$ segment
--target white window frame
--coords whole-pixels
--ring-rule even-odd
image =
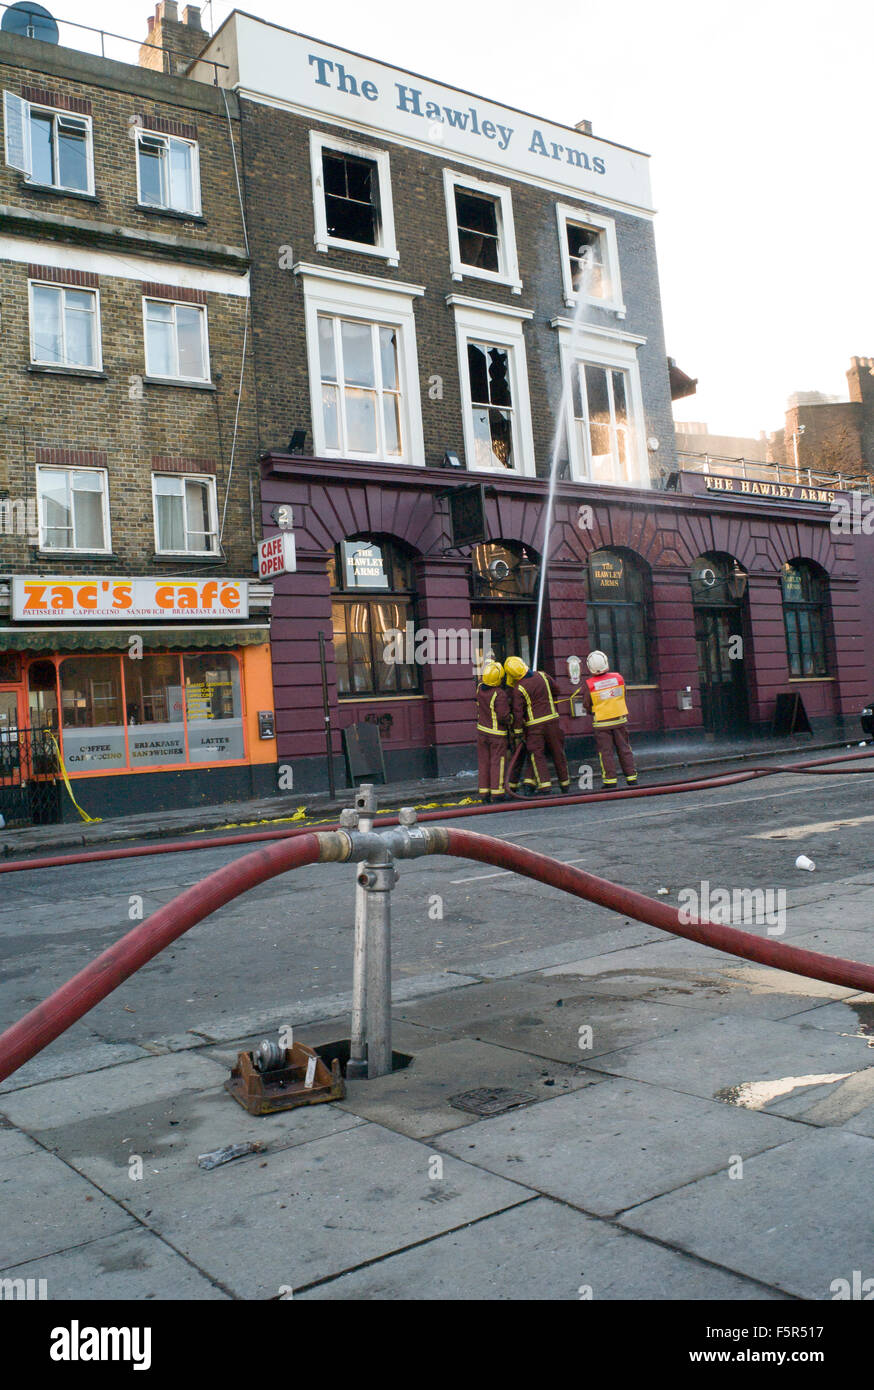
[[[166,381],[205,384],[212,384],[209,342],[208,313],[206,305],[194,304],[187,300],[178,300],[170,297],[151,295],[142,295],[142,304],[145,370],[146,378],[155,381]],[[163,376],[149,370],[149,362],[147,307],[149,303],[167,303],[173,305],[174,309],[178,306],[197,309],[201,313],[202,339],[206,377],[169,376]],[[178,330],[176,336],[176,358],[178,367]],[[176,320],[174,315],[173,326],[176,331]]]
[[[112,554],[112,544],[109,501],[108,472],[107,468],[80,467],[69,465],[55,465],[37,464],[35,469],[39,528],[39,548],[49,554]],[[105,544],[102,548],[84,547],[75,545],[63,547],[46,545],[46,526],[40,486],[40,478],[41,474],[50,472],[70,475],[76,473],[94,473],[100,475],[104,539]]]
[[[155,543],[155,551],[156,555],[179,556],[197,556],[220,557],[218,526],[217,491],[215,476],[210,474],[191,474],[165,473],[160,470],[154,470],[151,476],[152,499]],[[187,537],[188,531],[185,507],[185,483],[192,482],[207,485],[210,534],[215,538],[215,547],[210,550],[197,550],[187,547],[180,550],[162,549],[160,545],[156,482],[159,477],[177,479],[181,484],[181,497],[183,505],[183,528]]]
[[[475,278],[510,287],[514,293],[521,293],[522,285],[519,273],[512,206],[511,190],[506,186],[485,181],[446,167],[443,172],[447,221],[449,236],[451,278],[457,282],[467,278]],[[496,272],[467,265],[461,261],[455,194],[457,187],[494,200],[498,211],[498,246],[500,270]]]
[[[445,302],[454,310],[462,403],[464,444],[468,470],[472,472],[509,477],[535,477],[536,472],[526,353],[523,324],[534,317],[533,311],[505,306],[456,295],[448,295]],[[498,466],[490,467],[477,464],[467,347],[470,341],[479,342],[486,341],[493,345],[508,348],[508,365],[512,405],[516,425],[514,443],[516,467],[511,470]]]
[[[338,458],[346,457],[381,466],[425,465],[415,321],[413,299],[424,294],[424,287],[351,272],[336,271],[299,262],[292,268],[303,284],[314,454],[321,457]],[[401,405],[402,454],[381,458],[365,455],[346,454],[326,448],[322,398],[322,384],[319,348],[318,320],[319,314],[380,324],[398,331],[398,363]]]
[[[623,301],[620,272],[618,246],[615,223],[613,219],[580,207],[558,202],[556,209],[564,299],[566,307],[575,308],[582,298],[584,302],[613,312],[620,320],[626,317],[626,307]],[[581,295],[574,289],[567,235],[568,223],[592,229],[599,233],[603,274],[606,281],[606,293],[602,295]]]
[[[582,330],[570,319],[556,318],[551,324],[558,334],[564,397],[566,401],[566,432],[572,481],[612,486],[622,486],[647,489],[652,487],[646,443],[645,417],[637,349],[648,341],[644,337],[588,324]],[[625,371],[628,379],[628,402],[632,447],[630,453],[630,477],[593,480],[588,441],[575,414],[579,370],[586,365]]]
[[[138,205],[149,209],[174,211],[200,217],[202,213],[199,154],[198,141],[153,131],[137,126],[135,130],[135,143]],[[140,173],[140,142],[142,137],[164,143],[167,153],[166,177],[168,201],[157,204],[144,201]],[[169,163],[170,145],[175,143],[188,146],[192,153],[192,187],[194,199],[194,206],[190,208],[180,207],[169,201],[170,193]]]
[[[29,336],[30,342],[30,361],[32,365],[73,371],[92,372],[99,372],[103,371],[100,294],[99,289],[62,284],[52,281],[37,279],[28,279]],[[89,366],[67,363],[66,358],[66,325],[63,304],[63,299],[67,291],[92,294],[94,301],[94,333],[95,363]],[[34,331],[35,319],[33,299],[33,287],[47,288],[62,292],[62,310],[61,319],[65,358],[60,364],[39,358],[35,354]]]
[[[37,187],[52,188],[67,192],[94,196],[93,124],[91,116],[30,102],[4,89],[4,128],[5,162],[10,167],[16,168],[25,175],[27,182]],[[86,136],[87,188],[82,190],[58,182],[59,164],[57,138],[57,121],[67,119],[85,127]],[[53,117],[53,136],[52,145],[53,179],[52,184],[44,184],[35,180],[33,176],[33,157],[30,120],[33,113]],[[12,112],[17,112],[21,125],[21,147],[16,151],[12,138]]]
[[[395,231],[389,155],[387,151],[310,130],[310,152],[315,229],[314,244],[317,251],[326,253],[333,248],[384,258],[390,266],[397,266],[399,262]],[[379,187],[380,241],[377,246],[330,236],[328,232],[324,190],[322,156],[325,151],[349,155],[376,163]]]

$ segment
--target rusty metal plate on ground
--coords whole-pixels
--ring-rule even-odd
[[[498,1087],[496,1088],[481,1088],[462,1093],[450,1098],[449,1104],[457,1109],[482,1116],[492,1116],[533,1103],[536,1098],[531,1094],[513,1091],[508,1088]]]

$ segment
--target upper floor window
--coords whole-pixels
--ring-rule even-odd
[[[40,546],[44,550],[109,552],[111,548],[109,526],[107,475],[104,469],[72,469],[38,466],[36,471],[39,506]]]
[[[153,474],[153,488],[156,552],[168,554],[215,554],[218,548],[215,478],[209,477]]]
[[[353,457],[398,458],[404,451],[397,327],[319,314],[318,325],[325,451]]]
[[[30,282],[30,323],[31,361],[35,364],[100,369],[101,359],[98,292],[94,290]]]
[[[146,374],[151,377],[184,381],[208,381],[210,377],[206,311],[204,306],[158,299],[144,298]]]
[[[343,248],[385,257],[392,264],[397,264],[398,254],[395,242],[389,159],[388,153],[312,132],[310,136],[315,222],[315,244],[318,250],[326,251],[331,247]]]
[[[620,281],[618,249],[614,220],[601,215],[559,203],[557,207],[558,227],[565,303],[572,308],[581,298],[612,310],[622,319],[625,315]]]
[[[512,204],[510,190],[502,186],[484,182],[448,169],[443,172],[450,241],[450,257],[452,277],[456,280],[469,276],[507,285],[517,294],[521,291],[512,214]]]
[[[827,624],[829,604],[828,576],[811,562],[793,561],[783,565],[781,576],[784,624],[785,628],[790,676],[798,678],[813,678],[828,675],[827,636]]]
[[[140,130],[137,134],[138,201],[146,206],[200,215],[201,210],[198,147],[196,141]]]
[[[465,451],[468,468],[485,471],[505,470],[531,476],[535,471],[523,323],[532,313],[450,295],[446,300],[455,311],[462,398]]]
[[[4,91],[4,131],[6,164],[24,173],[32,184],[69,191],[91,194],[94,190],[91,117],[48,107],[39,107],[8,91]]]

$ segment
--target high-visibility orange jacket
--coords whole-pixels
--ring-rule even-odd
[[[477,690],[476,700],[477,710],[477,732],[506,737],[512,722],[512,714],[509,692],[501,686],[490,686],[480,683]]]
[[[625,724],[628,718],[628,712],[625,694],[625,683],[623,677],[618,672],[607,672],[600,675],[587,678],[585,685],[586,692],[583,697],[587,710],[592,716],[594,726],[598,728],[610,727]]]
[[[513,690],[513,723],[517,731],[560,718],[556,705],[556,689],[554,680],[542,671],[529,670],[528,674],[519,681]]]

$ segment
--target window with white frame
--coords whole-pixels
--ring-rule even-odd
[[[516,293],[521,292],[513,222],[511,192],[506,187],[486,182],[446,169],[443,174],[450,247],[451,278],[458,280],[468,277],[484,279],[510,286]]]
[[[111,550],[109,519],[107,475],[103,469],[74,469],[38,466],[36,471],[39,512],[40,548],[45,550],[101,552],[106,553]]]
[[[534,457],[523,327],[524,320],[533,316],[531,311],[506,309],[500,306],[451,295],[446,299],[455,312],[462,394],[465,449],[468,468],[479,471],[510,471],[524,475],[534,475]]]
[[[94,194],[91,118],[62,110],[34,105],[13,93],[4,90],[4,135],[6,164],[23,172],[31,183],[62,190]]]
[[[149,377],[183,381],[208,381],[210,377],[206,309],[201,305],[143,297],[144,317],[146,372]]]
[[[145,206],[199,215],[201,210],[198,147],[195,141],[139,129],[136,135],[137,153],[138,201]]]
[[[216,491],[215,479],[210,476],[170,475],[152,474],[156,548],[156,552],[163,554],[215,554],[218,549]]]
[[[99,302],[97,291],[31,281],[29,285],[31,362],[35,364],[99,370],[101,365]]]
[[[568,205],[557,204],[558,229],[565,303],[571,308],[581,299],[614,311],[620,318],[625,316],[625,307],[622,301],[617,238],[613,219]]]
[[[294,269],[303,281],[315,455],[375,461],[424,464],[413,297],[424,293],[422,287],[298,263]]]
[[[551,325],[558,330],[563,375],[566,382],[567,422],[571,476],[574,480],[640,487],[651,485],[645,438],[644,416],[637,351],[647,340],[638,336],[589,324],[583,331],[569,319],[555,319]]]
[[[311,131],[310,140],[316,247],[320,252],[336,247],[385,257],[392,266],[398,263],[394,225],[389,156],[387,152]]]

